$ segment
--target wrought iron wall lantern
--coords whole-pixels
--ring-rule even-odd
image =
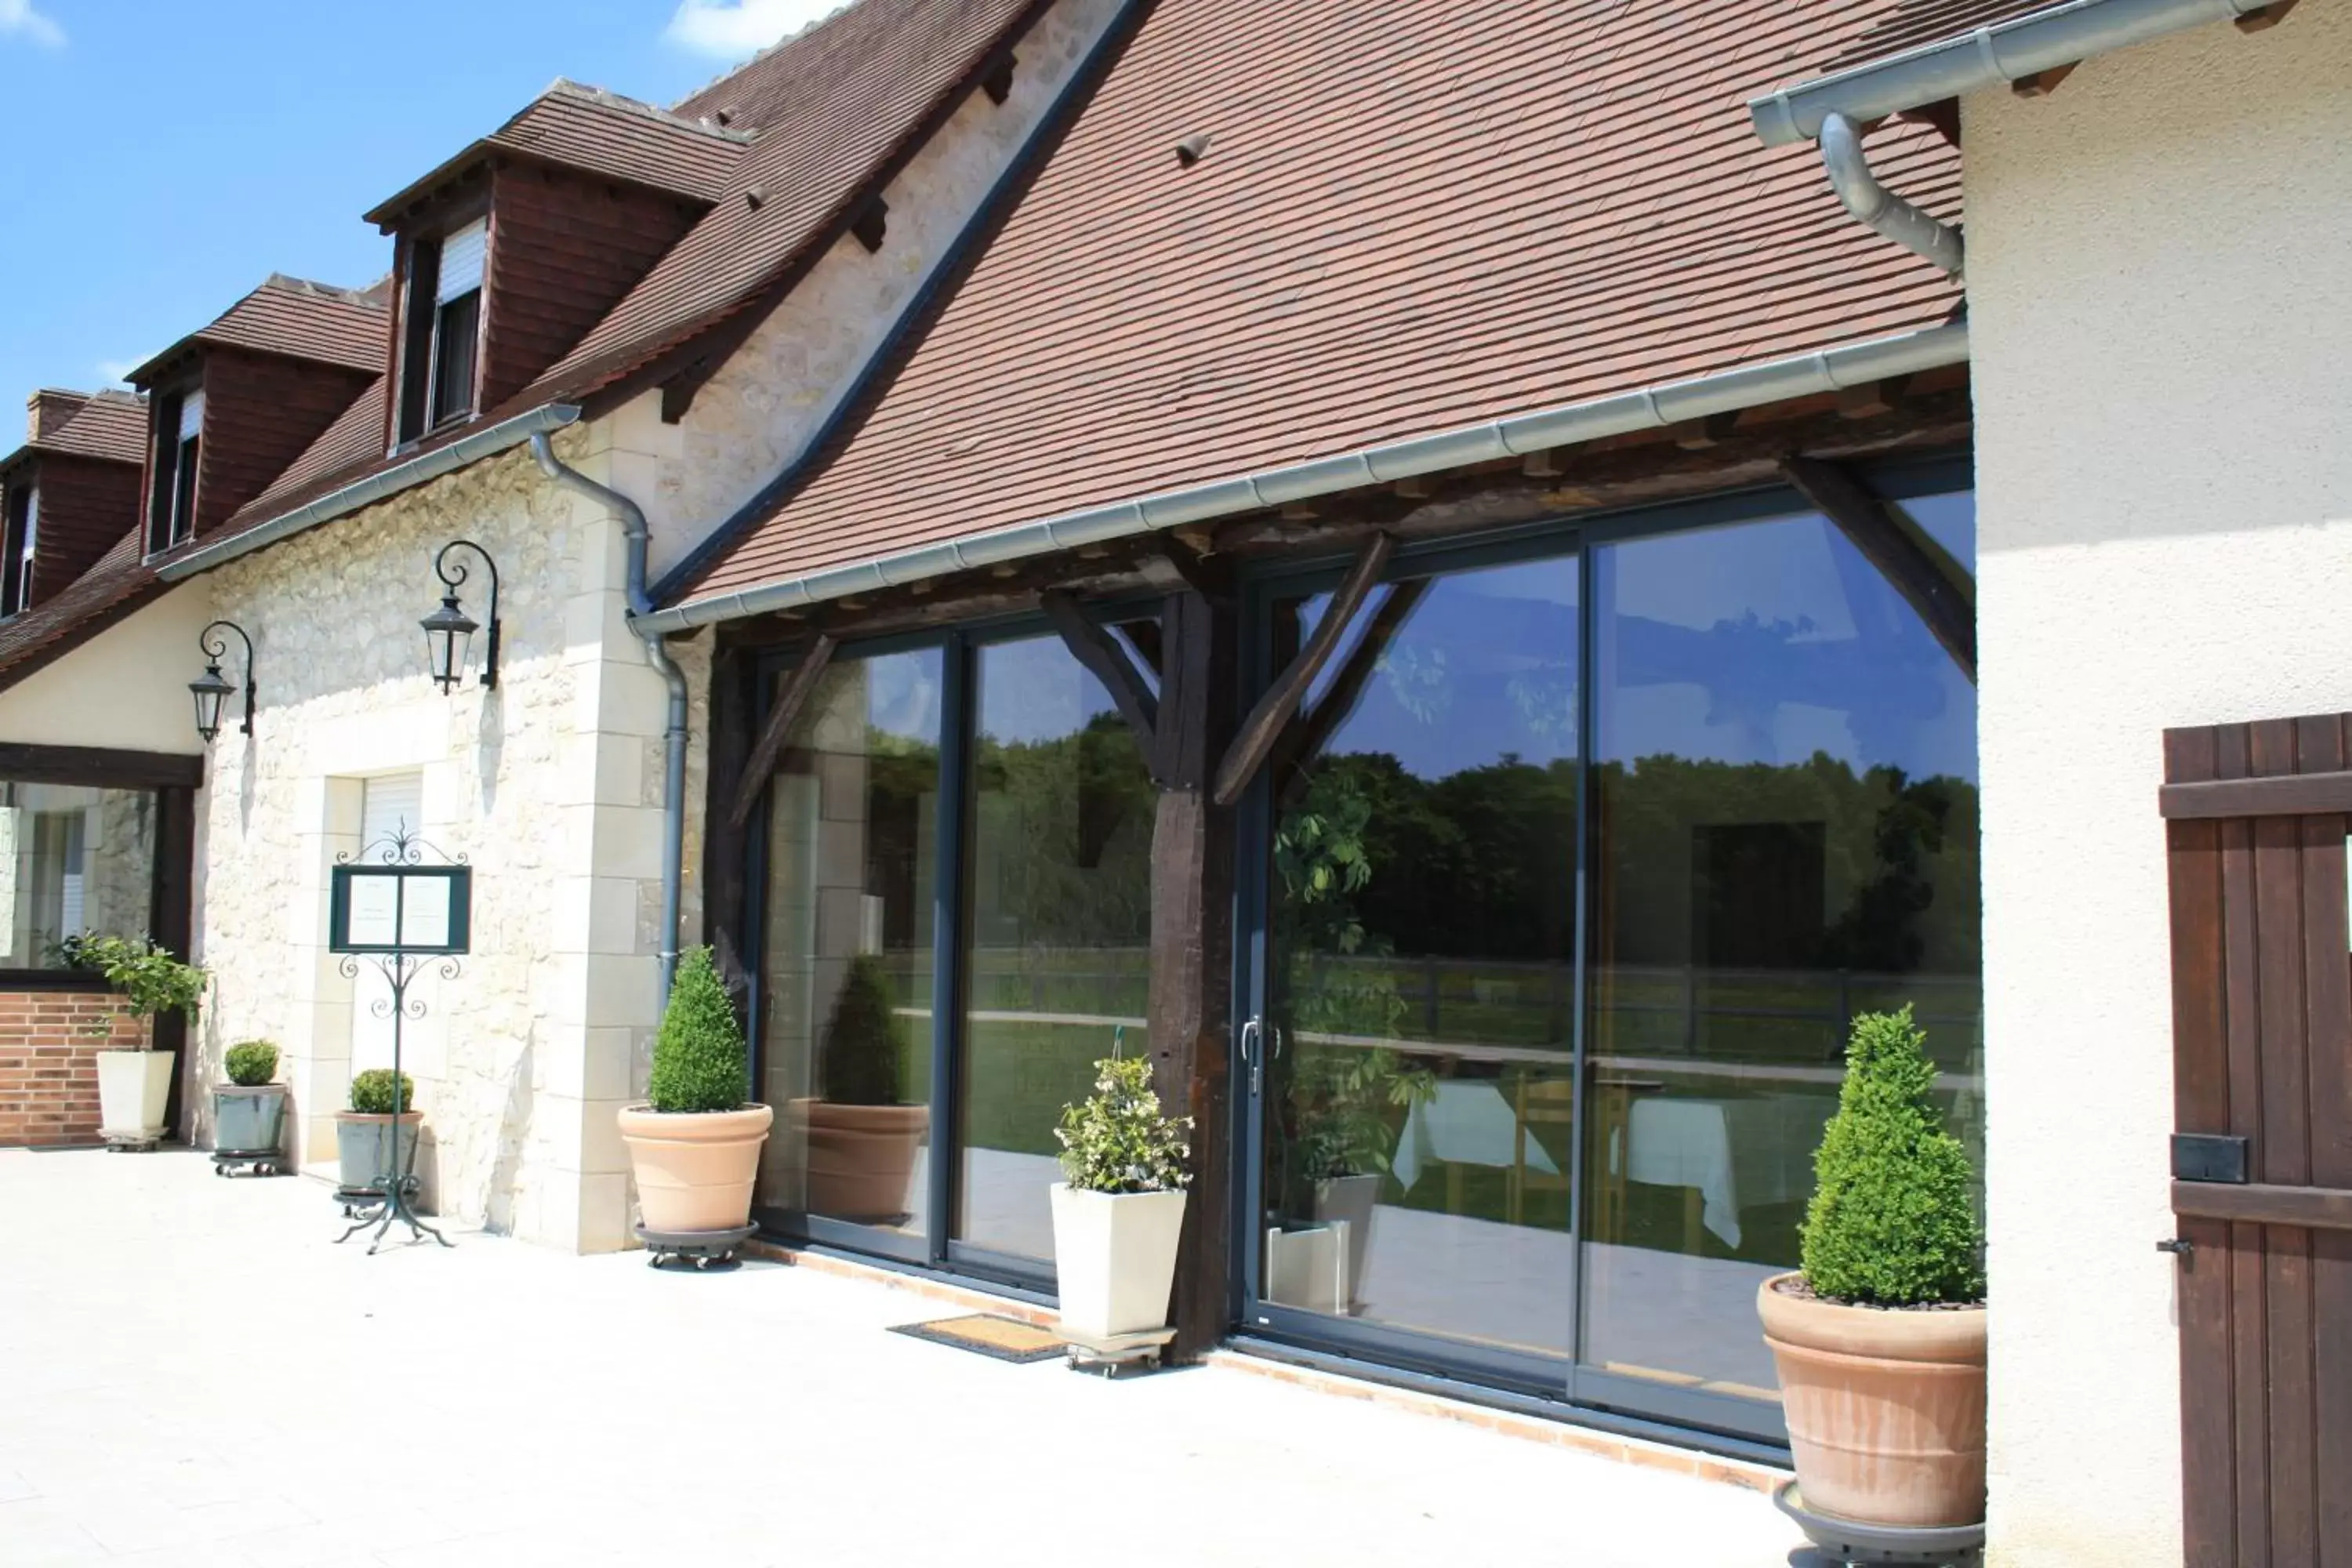
[[[457,591],[468,579],[466,563],[449,559],[453,551],[470,551],[482,561],[489,574],[489,618],[480,684],[486,689],[496,689],[500,636],[499,610],[499,579],[496,563],[483,547],[462,538],[444,545],[435,557],[435,571],[447,590],[439,607],[419,623],[426,637],[430,673],[446,695],[461,683],[471,637],[479,627],[461,608]]]
[[[197,732],[205,743],[210,744],[219,732],[224,702],[238,689],[222,675],[220,661],[226,656],[227,644],[221,632],[234,632],[245,645],[246,656],[242,734],[252,735],[256,692],[253,646],[248,636],[234,622],[219,620],[208,625],[199,636],[199,648],[209,659],[204,674],[188,685],[194,702]]]

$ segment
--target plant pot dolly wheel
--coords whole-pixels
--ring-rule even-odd
[[[749,1214],[761,1151],[772,1121],[772,1107],[749,1101],[749,1049],[708,947],[682,954],[655,1047],[646,1102],[619,1110],[618,1126],[629,1152],[643,1215],[635,1232],[649,1251],[649,1266],[690,1258],[698,1269],[732,1262],[737,1247],[755,1232]]]

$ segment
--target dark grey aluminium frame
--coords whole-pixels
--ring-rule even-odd
[[[897,1263],[950,1274],[1044,1302],[1055,1299],[1052,1270],[1032,1259],[956,1240],[951,1236],[957,1168],[956,1116],[966,1063],[964,1042],[969,982],[962,943],[970,915],[969,837],[972,805],[966,787],[976,735],[976,712],[971,699],[973,660],[982,647],[1053,635],[1050,624],[1040,615],[971,620],[940,631],[894,636],[849,644],[834,656],[834,663],[928,648],[941,651],[940,810],[933,899],[931,1083],[926,1234],[918,1239],[872,1226],[761,1205],[753,1215],[764,1230],[782,1238],[879,1257]],[[757,828],[745,834],[745,902],[741,952],[765,954],[771,784],[755,813]],[[754,1082],[766,1068],[761,965],[749,963]],[[797,662],[796,650],[785,650],[762,658],[756,685],[757,711],[768,711],[782,677]]]
[[[1368,1363],[1398,1370],[1404,1380],[1458,1389],[1466,1384],[1554,1409],[1565,1405],[1641,1430],[1689,1429],[1716,1436],[1715,1447],[1738,1453],[1778,1451],[1787,1440],[1780,1415],[1726,1395],[1699,1394],[1601,1371],[1583,1363],[1583,1193],[1586,1121],[1581,1107],[1571,1127],[1570,1208],[1573,1245],[1565,1316],[1576,1353],[1559,1358],[1493,1348],[1264,1301],[1257,1217],[1263,1211],[1264,1096],[1235,1092],[1230,1145],[1241,1165],[1233,1186],[1233,1319],[1246,1337],[1310,1362]],[[1591,683],[1596,618],[1590,613],[1593,550],[1617,542],[1816,512],[1811,503],[1790,488],[1773,486],[1596,516],[1550,521],[1468,539],[1429,542],[1400,549],[1381,580],[1391,583],[1525,561],[1573,558],[1579,563],[1577,859],[1574,891],[1570,1071],[1580,1087],[1586,1081],[1590,948],[1588,877],[1597,848],[1589,794],[1594,738]],[[1271,781],[1262,774],[1243,804],[1237,843],[1234,994],[1235,1028],[1267,1010]],[[1272,602],[1336,584],[1348,563],[1329,558],[1265,565],[1247,574],[1244,583],[1244,699],[1270,684]],[[1895,501],[1968,489],[1972,482],[1967,456],[1945,456],[1870,467],[1864,474],[1874,493]]]

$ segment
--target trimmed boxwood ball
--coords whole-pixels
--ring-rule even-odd
[[[1984,1296],[1983,1233],[1973,1205],[1971,1168],[1960,1142],[1946,1131],[1931,1093],[1937,1071],[1924,1051],[1925,1039],[1907,1005],[1896,1014],[1859,1014],[1853,1022],[1839,1105],[1815,1157],[1817,1186],[1801,1231],[1801,1267],[1806,1282],[1817,1295],[1849,1303],[1893,1307],[1980,1302]]]
[[[820,1055],[820,1089],[829,1103],[855,1106],[896,1106],[904,1099],[902,1064],[904,1036],[896,1015],[888,974],[877,955],[858,954],[850,963],[824,1037]]]
[[[279,1058],[278,1047],[268,1040],[248,1040],[230,1047],[225,1057],[225,1067],[231,1084],[241,1087],[255,1087],[270,1083],[276,1074]]]
[[[404,1072],[398,1075],[397,1100],[393,1072],[388,1068],[373,1068],[358,1073],[352,1079],[350,1095],[352,1110],[362,1114],[384,1115],[398,1113],[414,1108],[415,1088],[413,1078]]]
[[[647,1100],[653,1111],[667,1113],[705,1113],[735,1110],[747,1103],[750,1084],[747,1046],[732,1005],[714,966],[709,947],[698,947],[682,953],[653,1054]]]

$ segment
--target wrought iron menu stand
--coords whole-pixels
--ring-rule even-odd
[[[469,950],[471,871],[462,857],[435,863],[425,860],[426,845],[402,826],[391,836],[364,847],[357,855],[339,854],[331,874],[330,950],[342,955],[338,968],[346,978],[357,978],[363,958],[373,963],[390,986],[390,995],[370,1005],[373,1015],[391,1021],[394,1099],[388,1171],[373,1173],[383,1190],[348,1211],[356,1220],[337,1243],[373,1226],[369,1254],[375,1254],[395,1219],[409,1226],[412,1245],[428,1236],[446,1247],[454,1244],[417,1215],[409,1199],[416,1180],[404,1155],[400,1118],[409,1111],[402,1075],[404,1021],[425,1016],[425,1004],[408,996],[408,986],[435,958],[444,979],[456,979],[462,970],[457,957]]]

